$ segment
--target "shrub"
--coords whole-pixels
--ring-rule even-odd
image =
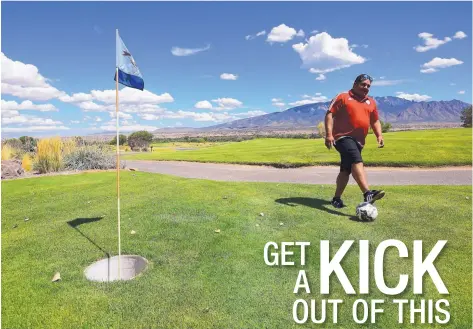
[[[128,144],[131,148],[133,150],[149,146],[153,139],[153,135],[149,132],[145,131],[138,131],[129,135],[128,140]]]
[[[31,158],[29,154],[25,154],[22,159],[22,165],[21,165],[24,170],[28,172],[32,170],[32,162]]]
[[[106,149],[95,146],[83,146],[85,147],[78,148],[69,154],[65,155],[64,160],[65,168],[69,170],[79,170],[102,169],[111,169],[116,168],[116,159],[114,154],[106,150]],[[119,167],[123,168],[126,166],[121,162]]]
[[[127,141],[127,136],[122,134],[119,134],[119,145],[124,145]],[[116,140],[116,135],[109,144],[112,145],[116,145],[117,141]]]
[[[389,132],[392,127],[391,123],[387,122],[380,121],[382,130],[382,134],[383,133]]]
[[[12,159],[14,152],[14,150],[9,144],[5,143],[3,145],[2,143],[1,154],[1,160],[8,160]]]
[[[63,144],[59,136],[54,138],[48,138],[40,140],[37,144],[37,153],[33,165],[33,169],[39,171],[40,173],[55,172],[60,171],[63,167],[62,152]]]

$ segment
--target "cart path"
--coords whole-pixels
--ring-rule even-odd
[[[318,166],[284,169],[267,166],[239,165],[174,161],[125,160],[127,168],[134,168],[140,171],[173,175],[183,177],[205,179],[220,181],[274,182],[313,184],[334,184],[340,168],[333,166]],[[472,167],[462,166],[464,167],[420,168],[406,168],[372,167],[366,169],[370,185],[472,185]],[[355,180],[350,176],[349,184],[356,184]]]

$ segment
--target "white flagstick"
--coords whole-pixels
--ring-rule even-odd
[[[119,116],[118,105],[119,101],[118,86],[118,66],[116,69],[116,147],[117,169],[117,198],[118,220],[118,279],[121,280],[121,269],[120,265],[121,257],[121,240],[120,235],[121,237],[120,228],[120,195],[119,172],[120,167],[119,158]],[[118,29],[117,32],[118,34]]]

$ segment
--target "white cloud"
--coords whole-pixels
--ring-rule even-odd
[[[77,120],[71,120],[70,123],[74,124],[78,124],[81,122]]]
[[[100,122],[103,120],[99,117],[96,117],[95,120],[96,122]]]
[[[266,34],[266,32],[267,31],[263,30],[257,33],[255,34],[257,35],[249,35],[245,36],[246,41],[247,40],[250,40],[255,39],[255,38]]]
[[[19,115],[15,116],[3,118],[2,119],[2,124],[17,124],[22,125],[26,124],[33,125],[51,125],[62,124],[62,122],[60,121],[55,121],[49,118],[43,118],[35,116],[29,115]]]
[[[152,120],[159,120],[161,117],[162,116],[146,113],[142,114],[139,114],[140,118],[144,119],[145,120],[151,121]]]
[[[417,102],[426,101],[430,99],[431,99],[431,97],[427,95],[414,94],[410,94],[402,92],[397,92],[396,94],[397,97]]]
[[[421,69],[420,72],[423,73],[432,73],[437,72],[437,70],[433,68],[428,68],[430,69]]]
[[[29,126],[27,127],[7,127],[3,128],[2,126],[2,131],[5,132],[27,132],[44,131],[48,131],[53,130],[51,131],[64,130],[69,130],[70,128],[63,126]]]
[[[84,93],[76,93],[71,96],[67,95],[60,96],[59,99],[60,100],[63,102],[68,103],[77,103],[89,101],[93,100],[92,95]]]
[[[465,91],[463,90],[459,91],[458,90],[458,94],[465,94]]]
[[[450,86],[455,86],[457,84],[455,83],[450,83]]]
[[[43,101],[55,98],[64,95],[64,92],[60,91],[48,83],[46,78],[41,75],[37,67],[31,64],[27,64],[9,59],[2,51],[1,53],[1,63],[2,71],[1,82],[2,94],[9,94],[20,98],[24,98],[39,101]]]
[[[220,98],[212,100],[212,102],[217,103],[218,107],[213,107],[214,110],[230,110],[241,107],[243,104],[239,100],[232,98]]]
[[[349,67],[352,65],[365,63],[366,59],[356,54],[349,48],[347,39],[343,38],[332,38],[328,33],[324,32],[311,37],[310,37],[307,43],[294,44],[292,47],[300,56],[303,63],[303,67],[310,68],[311,73],[323,74],[340,69]]]
[[[326,79],[326,76],[323,74],[319,74],[317,78],[316,79],[316,80],[321,81]]]
[[[316,97],[317,96],[323,95],[319,92],[315,93]]]
[[[328,97],[322,96],[315,96],[317,97],[312,97],[309,99],[305,99],[290,103],[289,104],[289,105],[294,106],[299,106],[308,104],[326,102],[330,100],[326,98]]]
[[[78,104],[79,108],[83,109],[85,111],[95,111],[99,112],[112,111],[114,107],[113,105],[107,106],[102,104],[98,104],[91,101],[87,101]]]
[[[234,120],[236,116],[232,116],[227,113],[208,113],[185,111],[180,110],[176,112],[167,111],[163,118],[180,119],[186,119],[184,118],[192,119],[195,121],[221,122],[223,121]]]
[[[123,112],[118,112],[118,114],[119,118],[124,119],[133,119],[133,116],[131,114]],[[109,112],[109,114],[112,119],[116,119],[116,112]]]
[[[382,80],[375,80],[372,82],[372,86],[388,86],[397,85],[403,83],[404,80],[385,80],[383,76],[382,78],[384,79],[379,78]]]
[[[286,104],[283,102],[275,102],[271,104],[274,106],[280,108],[286,107]]]
[[[138,90],[133,88],[125,87],[119,91],[119,104],[141,104],[145,103],[156,104],[170,102],[174,101],[173,97],[168,93],[157,95],[147,90]],[[92,90],[91,94],[94,100],[109,104],[115,104],[116,100],[116,90]]]
[[[451,41],[452,39],[448,37],[445,37],[444,40],[441,40],[433,37],[433,34],[432,34],[424,32],[418,34],[418,37],[422,38],[424,40],[424,44],[423,46],[419,45],[413,48],[418,52],[425,52],[429,50],[438,48],[439,46]]]
[[[171,49],[171,53],[175,56],[186,56],[193,55],[206,50],[210,49],[210,45],[205,46],[207,47],[199,48],[184,48],[174,47]]]
[[[462,31],[457,31],[453,37],[453,38],[458,39],[462,39],[467,37],[467,35]]]
[[[158,127],[145,125],[135,124],[133,124],[129,125],[125,124],[121,126],[120,127],[120,132],[132,132],[136,131],[145,130],[151,132],[158,129]],[[100,126],[100,129],[104,131],[116,131],[116,126],[112,124],[110,124],[106,125]]]
[[[316,30],[314,30],[309,33],[311,34],[316,34],[320,31]]]
[[[234,116],[238,117],[239,118],[246,118],[260,116],[268,113],[260,110],[253,110],[255,111],[251,111],[234,114]]]
[[[237,80],[238,76],[238,75],[228,73],[224,73],[220,75],[220,78],[223,80]]]
[[[58,111],[58,110],[54,105],[50,104],[33,104],[30,100],[26,100],[21,103],[20,104],[15,101],[7,101],[1,100],[1,109],[3,113],[3,111],[22,110],[37,110],[42,112],[53,111]]]
[[[463,62],[454,58],[442,58],[436,57],[429,62],[423,64],[422,67],[421,72],[424,73],[432,73],[437,71],[437,68],[445,68],[457,65],[459,65],[463,64]]]
[[[301,29],[297,32],[296,36],[299,37],[304,37],[305,36],[305,32]]]
[[[200,101],[195,104],[194,107],[198,109],[212,109],[213,106],[212,105],[209,101],[205,100],[204,101]]]
[[[269,42],[278,42],[283,43],[289,41],[295,37],[298,33],[295,29],[284,24],[279,25],[279,26],[272,28],[271,32],[269,33],[266,41]],[[301,29],[299,32],[302,31]]]

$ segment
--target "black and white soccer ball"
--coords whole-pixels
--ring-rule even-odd
[[[368,202],[363,202],[358,205],[356,209],[356,214],[359,219],[363,221],[373,221],[377,218],[378,214],[377,208],[372,204]]]

